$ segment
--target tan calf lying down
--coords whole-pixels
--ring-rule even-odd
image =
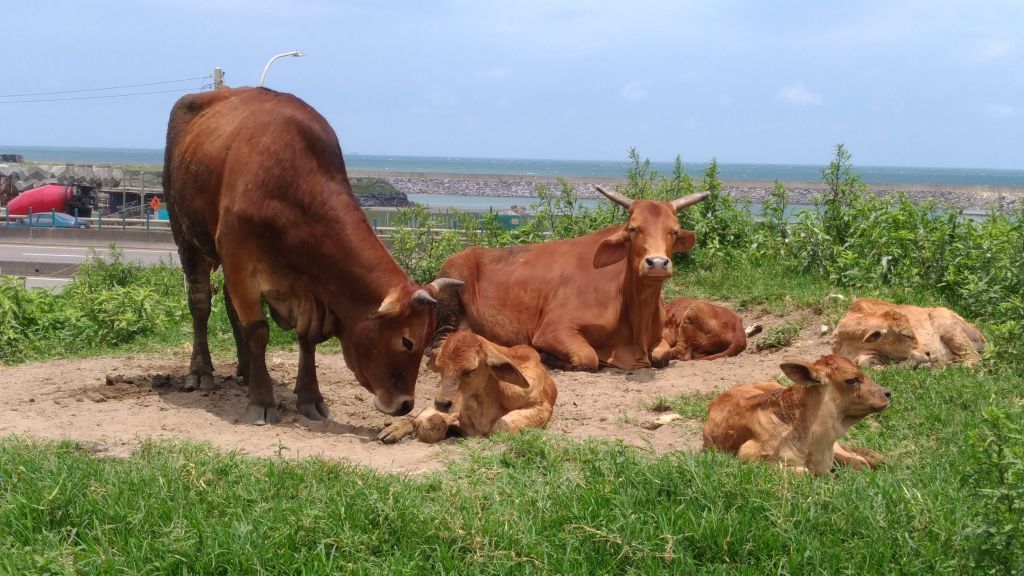
[[[895,304],[873,299],[859,298],[854,301],[845,317],[839,323],[834,333],[833,352],[845,356],[861,366],[878,365],[887,362],[906,362],[915,366],[962,362],[969,366],[976,364],[985,345],[985,338],[977,328],[948,308],[927,308]]]
[[[779,367],[795,383],[787,388],[774,381],[733,387],[719,396],[710,404],[708,417],[703,433],[704,446],[735,454],[742,460],[776,460],[797,471],[819,475],[832,470],[833,461],[859,468],[872,467],[883,459],[867,449],[854,451],[840,446],[837,441],[851,426],[870,414],[884,410],[890,405],[890,391],[877,385],[849,360],[838,355],[829,355],[814,362],[797,358],[786,358]]]
[[[423,410],[413,421],[403,420],[389,426],[378,437],[386,443],[392,443],[414,431],[420,441],[430,443],[440,441],[451,435],[482,436],[497,432],[514,432],[527,427],[544,427],[550,419],[557,396],[556,386],[541,362],[539,354],[530,346],[520,345],[508,348],[497,345],[469,331],[454,332],[443,342],[430,366],[441,375],[441,383],[433,405]]]
[[[687,297],[681,297],[673,300],[666,305],[666,318],[662,336],[670,347],[670,358],[684,361],[697,359],[708,360],[737,355],[746,349],[748,336],[760,332],[760,326],[752,327],[749,332],[744,328],[742,319],[729,309],[705,301]]]

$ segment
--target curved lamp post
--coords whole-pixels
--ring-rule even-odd
[[[306,56],[307,54],[300,51],[292,51],[275,55],[267,62],[264,68],[259,81],[258,86],[261,87],[264,85],[264,81],[271,64],[276,60],[280,58],[289,56],[298,57]]]

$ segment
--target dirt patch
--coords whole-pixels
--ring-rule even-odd
[[[52,439],[68,438],[88,442],[93,453],[109,456],[130,455],[144,438],[185,439],[208,442],[220,448],[258,455],[317,456],[354,462],[384,471],[417,472],[439,468],[446,453],[453,453],[453,440],[429,446],[410,439],[388,447],[374,440],[377,432],[395,419],[373,409],[371,395],[358,385],[338,353],[319,355],[318,372],[323,392],[332,412],[332,422],[313,422],[296,413],[291,389],[297,370],[298,352],[272,352],[267,359],[283,415],[281,424],[261,428],[240,422],[246,403],[246,390],[234,376],[235,363],[215,358],[217,389],[211,392],[182,392],[189,356],[181,352],[168,359],[148,356],[62,360],[0,368],[0,435],[23,434]],[[559,397],[549,429],[576,438],[594,437],[616,439],[658,453],[699,448],[701,423],[682,420],[650,430],[643,425],[663,415],[647,408],[653,397],[719,390],[735,385],[775,377],[781,357],[790,353],[815,358],[829,352],[828,335],[820,335],[817,317],[798,315],[805,327],[797,341],[786,350],[754,354],[754,337],[746,352],[736,357],[710,361],[675,362],[665,369],[625,371],[608,369],[595,374],[553,371],[552,376],[559,388]],[[439,382],[437,375],[423,369],[417,388],[417,407],[426,406]],[[773,324],[783,319],[751,313],[746,323]]]

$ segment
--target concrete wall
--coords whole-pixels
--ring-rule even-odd
[[[101,230],[93,229],[71,229],[6,227],[0,224],[0,243],[12,243],[62,245],[86,247],[106,247],[112,244],[127,248],[144,248],[156,246],[163,247],[174,247],[174,241],[170,230],[141,230],[105,228]]]

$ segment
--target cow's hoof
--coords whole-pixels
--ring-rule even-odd
[[[404,418],[394,422],[386,427],[378,434],[377,439],[384,444],[394,444],[412,433],[414,429],[414,425],[412,420],[408,418]]]
[[[212,374],[190,374],[186,377],[186,381],[182,391],[191,392],[196,390],[209,391],[214,389],[214,379]]]
[[[279,413],[275,407],[266,407],[256,404],[249,404],[246,409],[245,420],[248,423],[260,426],[268,424],[275,424],[280,421],[280,417]]]
[[[297,411],[308,419],[315,421],[324,421],[330,418],[330,412],[323,399],[320,400],[297,403]]]

